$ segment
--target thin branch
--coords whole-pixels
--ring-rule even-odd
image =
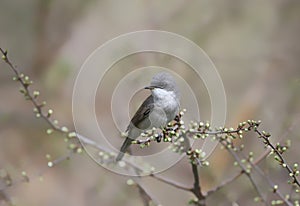
[[[139,191],[141,197],[143,201],[144,206],[149,206],[150,204],[150,202],[152,199],[147,193],[144,189],[140,184],[136,184],[137,187]]]
[[[213,136],[220,134],[239,134],[237,133],[241,130],[233,130],[223,131],[225,130],[217,131],[195,131],[187,130],[185,134],[186,136],[198,134]],[[152,142],[160,142],[157,140],[163,136],[163,134],[160,134],[159,133],[157,138],[153,138],[152,135],[152,133],[151,133],[149,134],[148,134],[146,139],[137,139],[132,141],[132,144],[143,145],[148,145]],[[173,132],[174,131],[177,131],[175,130],[179,128],[174,128]]]
[[[2,199],[4,201],[9,205],[13,205],[12,202],[11,198],[9,196],[4,190],[0,190],[0,203]]]
[[[7,55],[7,51],[4,51],[1,47],[0,50],[1,51],[3,55],[2,58],[10,67],[15,74],[16,78],[17,78],[16,80],[20,82],[24,90],[25,90],[24,93],[26,95],[27,99],[31,101],[34,106],[37,110],[37,113],[50,125],[52,129],[63,132],[63,130],[53,123],[49,118],[48,114],[44,114],[42,111],[43,104],[39,104],[33,94],[30,92],[29,87],[29,85],[32,83],[26,82],[23,78],[23,76],[18,70],[12,63],[9,59]]]
[[[254,164],[250,161],[248,161],[252,167],[253,168],[264,178],[266,179],[268,183],[271,187],[273,189],[273,193],[276,193],[280,198],[283,202],[289,206],[290,206],[294,205],[289,201],[284,196],[280,191],[278,188],[275,188],[275,184],[268,175],[265,174],[258,166]]]
[[[176,182],[173,181],[169,179],[165,178],[161,176],[156,175],[152,173],[149,176],[160,181],[176,188],[187,191],[191,191],[192,188],[181,185]]]
[[[227,179],[227,180],[223,182],[219,185],[213,189],[212,189],[209,191],[208,191],[206,195],[209,196],[213,194],[218,191],[224,187],[228,185],[237,179],[243,174],[244,174],[244,170],[241,170],[240,172],[229,179]]]
[[[211,189],[211,190],[207,192],[207,196],[208,196],[220,190],[221,189],[234,181],[242,175],[243,175],[245,171],[243,170],[239,170],[241,171],[229,179],[225,181],[213,189]],[[261,156],[259,157],[255,160],[254,160],[252,164],[255,165],[259,164],[270,152],[270,150],[266,150],[263,154],[259,155]]]
[[[293,170],[288,164],[284,157],[283,157],[281,152],[271,143],[268,136],[256,128],[254,130],[259,136],[260,137],[264,139],[264,143],[271,148],[274,152],[279,158],[280,163],[283,167],[284,168],[289,172],[289,176],[293,179],[293,182],[291,183],[298,185],[296,186],[300,187],[300,183],[296,176],[296,174]]]
[[[225,141],[219,141],[226,149],[234,158],[235,160],[238,164],[241,169],[242,169],[244,175],[245,174],[247,176],[251,183],[257,193],[261,198],[264,203],[267,204],[267,202],[265,198],[264,198],[255,182],[252,177],[250,173],[250,171],[249,173],[243,164],[242,164],[241,160],[237,154],[229,147],[227,147],[226,143],[223,142]]]
[[[203,195],[201,191],[199,177],[198,169],[198,165],[193,163],[191,163],[192,169],[194,180],[194,185],[192,189],[191,190],[198,199],[197,202],[199,206],[203,206],[207,205],[205,203],[206,196]]]
[[[234,181],[241,176],[244,172],[242,169],[240,172],[239,172],[235,175],[229,179],[223,182],[219,185],[207,192],[207,196],[209,196],[213,194],[221,189]],[[255,166],[257,165],[269,155],[271,151],[271,149],[269,146],[259,157],[254,160],[251,164]],[[297,121],[294,121],[288,128],[280,138],[279,137],[279,142],[280,142],[284,139],[285,139],[289,132],[293,131],[292,130],[295,126]]]
[[[136,182],[136,185],[139,191],[139,192],[144,204],[144,206],[150,206],[150,202],[152,202],[156,205],[161,205],[143,186],[141,183]]]

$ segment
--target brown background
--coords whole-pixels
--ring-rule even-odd
[[[275,140],[283,136],[292,140],[292,148],[287,154],[289,162],[299,161],[299,146],[300,78],[300,38],[300,2],[296,0],[269,0],[265,1],[253,0],[242,1],[236,0],[184,1],[178,0],[174,1],[168,0],[162,2],[150,1],[108,1],[91,0],[87,1],[47,0],[2,0],[0,8],[0,46],[7,49],[11,58],[23,72],[31,76],[35,83],[33,87],[42,91],[41,99],[46,99],[60,123],[72,127],[72,90],[75,79],[81,65],[92,51],[105,42],[121,34],[138,30],[149,29],[167,30],[185,36],[199,45],[211,58],[219,71],[225,87],[228,104],[226,125],[231,126],[248,119],[262,119],[264,129],[271,132]],[[29,183],[17,184],[7,189],[9,196],[19,205],[71,205],[75,206],[88,205],[142,205],[135,187],[126,186],[127,177],[118,176],[97,165],[86,155],[74,155],[70,161],[63,163],[52,169],[46,169],[47,161],[45,155],[49,153],[55,158],[62,156],[68,152],[60,134],[46,135],[47,124],[33,116],[31,103],[25,101],[18,92],[18,85],[11,80],[12,73],[5,64],[0,62],[0,169],[6,169],[14,179],[20,179],[22,170],[26,171],[31,179]],[[218,149],[211,158],[211,169],[203,169],[200,173],[204,191],[208,190],[239,171],[232,166],[232,159],[227,153]],[[212,205],[230,205],[235,202],[251,205],[255,196],[246,178],[241,178],[207,200]],[[191,195],[164,185],[146,177],[147,187],[163,205],[186,205]],[[192,74],[187,72],[185,77],[201,98],[201,111],[205,120],[209,118],[210,110],[208,97],[202,83],[194,80]],[[163,174],[185,184],[192,184],[190,166],[183,162]],[[287,178],[285,174],[278,171],[277,165],[263,162],[264,169],[278,182]],[[252,150],[257,156],[265,149],[253,136],[249,135],[245,141],[247,151]],[[168,59],[155,56],[142,55],[132,61],[141,61],[138,65],[158,59],[171,63]],[[113,83],[123,76],[117,70],[109,75]],[[97,111],[104,112],[111,102],[107,101],[97,107]],[[39,181],[39,173],[43,173],[43,182]],[[100,98],[109,96],[109,91]],[[112,134],[118,134],[112,127]]]

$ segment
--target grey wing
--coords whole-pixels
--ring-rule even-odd
[[[147,118],[153,109],[154,107],[154,102],[153,97],[151,94],[142,104],[137,111],[131,120],[131,122],[127,128],[126,132],[127,131],[128,131],[130,126],[133,124],[136,127],[140,129],[146,129],[150,126],[150,122],[149,120],[149,125],[144,122],[143,124],[139,124],[144,120]]]

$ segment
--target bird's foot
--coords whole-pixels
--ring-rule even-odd
[[[156,137],[156,141],[159,143],[160,141],[161,143],[162,137],[164,135],[160,134]]]

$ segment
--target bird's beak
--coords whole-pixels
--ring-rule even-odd
[[[152,90],[156,88],[163,89],[161,86],[148,86],[143,89],[147,89]]]
[[[154,86],[148,86],[143,88],[146,89],[152,90],[157,87]]]

